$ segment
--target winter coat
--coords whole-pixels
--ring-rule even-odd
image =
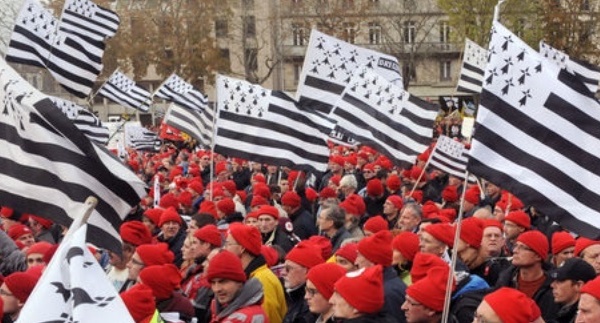
[[[264,296],[262,307],[268,318],[270,323],[282,323],[287,310],[287,307],[283,287],[280,281],[268,267],[263,257],[262,256],[258,256],[250,262],[250,263],[245,269],[248,278],[256,278],[262,284]]]
[[[23,271],[27,269],[26,259],[24,254],[18,248],[12,239],[2,230],[0,230],[0,274],[6,277],[7,276],[14,272]]]
[[[211,323],[227,322],[244,323],[267,322],[266,314],[261,306],[262,301],[264,296],[261,284],[257,279],[249,279],[243,286],[239,294],[234,298],[230,304],[219,304],[217,300],[213,299],[211,306],[212,318]]]

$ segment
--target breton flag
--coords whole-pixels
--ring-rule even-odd
[[[556,63],[557,65],[580,78],[581,80],[591,92],[595,94],[598,89],[598,83],[600,79],[600,67],[593,65],[589,63],[572,58],[565,53],[549,45],[542,41],[540,41],[539,49],[541,54],[546,58]]]
[[[64,5],[60,23],[60,30],[69,33],[74,34],[89,39],[102,42],[109,38],[113,37],[117,32],[120,22],[119,16],[113,11],[97,5],[93,2],[88,0],[66,0]]]
[[[213,135],[213,127],[214,111],[208,107],[202,111],[188,109],[175,104],[171,104],[163,120],[164,123],[181,131],[187,134],[196,140],[197,142],[206,147],[211,147]]]
[[[468,151],[463,143],[455,140],[447,136],[441,135],[437,140],[436,144],[430,156],[429,165],[449,174],[459,178],[465,179],[467,162],[468,162]],[[474,183],[476,180],[474,176],[469,176],[469,181]]]
[[[295,101],[283,92],[266,89],[258,85],[253,85],[245,81],[219,75],[217,79],[217,105],[219,113],[216,123],[215,146],[214,151],[232,157],[236,157],[279,166],[286,166],[313,172],[324,172],[328,166],[329,151],[324,137],[318,130],[318,126],[301,110],[297,106]]]
[[[346,87],[332,112],[331,117],[337,121],[337,129],[345,133],[350,133],[354,139],[383,153],[394,162],[402,164],[408,167],[413,164],[418,154],[427,149],[432,139],[434,121],[439,111],[439,107],[411,95],[402,89],[388,81],[382,76],[370,71],[367,67],[359,67]]]
[[[157,151],[160,149],[161,141],[156,133],[138,124],[134,123],[126,123],[124,127],[125,139],[125,145],[132,148],[136,150],[146,150]]]
[[[99,118],[87,109],[72,102],[58,97],[49,96],[50,100],[62,111],[65,116],[70,119],[77,128],[81,131],[91,140],[100,144],[107,144],[109,137],[109,131],[107,127],[103,126]]]
[[[487,61],[488,51],[483,48],[476,43],[467,38],[465,40],[465,47],[463,55],[463,60],[459,80],[457,86],[457,92],[473,94],[481,94],[482,82],[484,71]]]
[[[0,205],[4,205],[20,211],[45,217],[65,226],[69,226],[78,207],[84,203],[89,195],[98,198],[98,204],[88,222],[90,226],[88,232],[90,242],[102,248],[120,252],[121,248],[119,229],[123,219],[145,194],[145,184],[130,170],[107,150],[94,144],[61,113],[57,113],[57,107],[49,98],[35,89],[18,75],[4,60],[0,60],[0,98],[5,105],[0,116],[0,163]]]
[[[180,77],[173,73],[156,91],[153,95],[174,103],[180,106],[193,110],[203,111],[207,109],[208,101],[202,93]]]
[[[85,224],[78,228],[73,228],[69,230],[76,230],[61,243],[48,266],[21,311],[17,322],[87,322],[91,323],[100,322],[134,322],[127,308],[96,259],[91,253],[86,245],[86,233],[89,225]]]
[[[58,22],[50,12],[43,8],[37,0],[26,0],[16,20],[6,56],[6,61],[46,68],[56,80],[68,91],[74,95],[84,98],[90,94],[95,81],[102,70],[102,58],[105,44],[56,31]]]
[[[490,61],[486,69],[480,106],[467,169],[475,175],[497,184],[571,231],[593,239],[600,239],[600,151],[600,104],[582,82],[575,76],[546,59],[498,22],[494,22],[490,44]]]
[[[143,112],[147,112],[152,102],[151,93],[138,85],[132,80],[122,73],[116,70],[103,85],[99,90],[98,93],[107,98],[121,105],[142,111]]]

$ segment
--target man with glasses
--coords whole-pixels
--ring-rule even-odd
[[[495,287],[510,287],[518,290],[522,292],[530,298],[533,299],[542,311],[542,316],[545,321],[550,321],[556,318],[557,313],[560,308],[559,304],[555,303],[551,288],[552,278],[547,270],[551,267],[544,261],[548,257],[549,249],[549,245],[547,237],[539,231],[535,230],[531,230],[519,235],[513,248],[513,253],[512,264],[501,273]]]
[[[441,322],[449,270],[449,266],[439,266],[431,268],[427,273],[427,276],[408,287],[406,294],[406,298],[402,305],[401,309],[405,312],[406,322],[411,323],[434,323]]]
[[[142,269],[148,266],[172,263],[174,259],[174,255],[169,249],[167,243],[159,243],[155,244],[145,244],[137,247],[130,260],[127,264],[128,274],[127,280],[119,292],[123,292],[131,288],[136,282]]]
[[[337,322],[333,315],[333,308],[329,301],[334,291],[334,286],[335,282],[346,274],[346,271],[339,265],[332,263],[325,263],[314,266],[310,269],[306,276],[305,298],[310,312],[319,316],[314,323],[330,323]]]
[[[593,240],[581,237],[576,240],[574,253],[576,257],[580,257],[594,267],[597,275],[600,274],[600,240]]]
[[[530,229],[531,225],[531,220],[528,214],[520,210],[511,212],[506,215],[504,223],[505,243],[508,251],[511,252],[515,243],[520,234],[525,232]]]
[[[582,287],[580,299],[578,307],[578,311],[575,322],[580,323],[585,323],[600,322],[600,278],[596,277],[596,278],[588,282]]]
[[[4,317],[2,321],[4,323],[11,323],[17,321],[17,320],[24,305],[35,286],[39,278],[31,274],[23,272],[16,272],[6,277],[0,288],[0,296],[3,302],[3,313]]]
[[[333,247],[332,252],[335,253],[340,248],[343,241],[352,237],[345,227],[345,213],[338,205],[332,204],[326,204],[318,215],[317,218],[317,225],[321,234],[329,238]]]

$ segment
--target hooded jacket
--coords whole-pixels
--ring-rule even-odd
[[[211,312],[213,313],[211,323],[214,323],[227,321],[244,323],[259,322],[266,322],[266,315],[261,306],[262,301],[264,296],[263,292],[263,288],[261,284],[257,279],[250,278],[243,286],[239,294],[235,297],[231,303],[225,305],[220,303],[214,298],[211,304]]]

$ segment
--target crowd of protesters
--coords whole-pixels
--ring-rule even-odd
[[[600,322],[600,241],[576,237],[501,187],[503,183],[469,183],[434,169],[425,168],[431,149],[422,153],[411,168],[402,169],[371,148],[332,146],[328,170],[323,176],[219,155],[205,150],[180,148],[168,143],[157,153],[130,152],[125,161],[148,185],[149,193],[127,217],[120,230],[123,245],[121,254],[90,247],[136,322],[441,322],[447,291],[450,296],[449,322]],[[0,237],[0,267],[3,322],[16,322],[20,311],[66,230],[44,218],[3,207]],[[458,240],[455,235],[460,210],[463,214]],[[451,269],[453,249],[459,255]]]

